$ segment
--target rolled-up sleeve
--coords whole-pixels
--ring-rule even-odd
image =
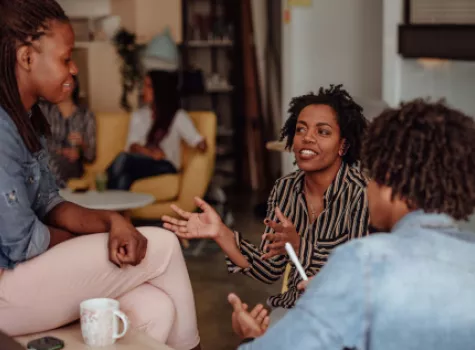
[[[31,207],[31,199],[26,186],[28,179],[25,178],[24,168],[22,157],[25,151],[15,129],[4,121],[0,121],[2,129],[1,134],[2,138],[0,150],[0,242],[1,255],[9,262],[6,267],[11,268],[18,263],[32,258],[46,251],[50,242],[50,235],[48,227],[42,223],[40,219]],[[52,188],[43,210],[45,214],[62,200],[57,191]]]
[[[229,273],[237,273],[239,272],[262,282],[270,284],[275,282],[280,279],[285,270],[288,259],[286,255],[281,255],[265,260],[261,258],[264,253],[264,246],[269,242],[265,240],[262,241],[259,248],[241,237],[241,233],[235,232],[235,238],[236,244],[243,256],[246,258],[250,265],[250,267],[244,269],[234,264],[230,258],[226,256],[226,260]],[[276,187],[274,187],[268,199],[268,206],[267,217],[273,221],[277,220],[275,213],[275,208],[277,204],[277,192]],[[273,230],[266,226],[265,233],[271,233]]]
[[[178,128],[179,133],[182,139],[191,147],[195,147],[204,139],[202,135],[198,132],[192,121],[186,112],[182,110],[177,112],[176,119],[174,122]]]
[[[59,192],[59,188],[57,185],[56,180],[51,172],[52,171],[48,171],[49,182],[50,186],[48,192],[48,199],[45,204],[40,210],[39,218],[43,221],[47,214],[58,205],[66,200],[64,198],[60,196]]]

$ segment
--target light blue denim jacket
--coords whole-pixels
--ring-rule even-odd
[[[427,214],[417,211],[409,214],[399,221],[390,234],[378,234],[347,243],[334,251],[327,264],[310,284],[308,289],[297,303],[295,308],[287,313],[282,320],[268,330],[264,336],[240,347],[241,350],[288,349],[340,350],[346,348],[381,350],[410,350],[414,349],[449,350],[475,349],[475,234],[459,231],[450,217],[438,214]]]
[[[50,241],[50,234],[48,228],[42,221],[50,210],[63,201],[59,195],[55,180],[48,169],[48,156],[45,146],[45,140],[41,139],[44,149],[32,155],[25,145],[14,123],[5,111],[0,106],[0,268],[13,268],[16,264],[32,258],[46,251]]]

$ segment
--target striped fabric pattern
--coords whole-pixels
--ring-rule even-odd
[[[308,276],[315,276],[325,264],[329,255],[335,247],[352,239],[359,238],[368,234],[369,214],[365,180],[358,168],[343,163],[335,179],[325,193],[323,211],[313,223],[310,218],[303,189],[304,181],[304,175],[303,171],[297,171],[282,178],[277,181],[268,200],[268,219],[277,220],[275,214],[275,207],[279,207],[287,218],[292,221],[301,237],[301,245],[298,257]],[[277,256],[269,260],[265,260],[261,258],[266,241],[262,241],[259,248],[242,238],[240,233],[236,231],[235,236],[236,242],[241,252],[249,262],[251,267],[244,269],[236,265],[227,257],[228,272],[233,273],[240,272],[255,279],[270,284],[280,279],[289,260],[286,255]],[[268,306],[288,308],[293,307],[299,295],[297,284],[302,280],[292,264],[287,292],[268,298]],[[266,228],[265,233],[273,232],[270,228]]]

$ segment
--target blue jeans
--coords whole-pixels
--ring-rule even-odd
[[[167,160],[156,160],[150,157],[144,155],[122,152],[114,160],[107,170],[108,178],[108,189],[125,190],[129,190],[134,181],[144,178],[149,177],[167,174],[173,174],[177,173],[177,170],[173,164]]]

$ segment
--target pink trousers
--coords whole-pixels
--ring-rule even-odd
[[[142,263],[135,267],[129,266],[119,269],[108,260],[107,234],[97,234],[78,237],[57,245],[41,255],[17,266],[14,270],[4,270],[0,275],[0,329],[12,336],[22,335],[50,330],[67,324],[78,319],[80,302],[88,298],[107,297],[119,300],[123,311],[128,315],[133,328],[142,330],[152,337],[178,350],[190,350],[198,345],[199,339],[193,294],[187,270],[178,240],[173,233],[162,229],[148,227],[138,229],[148,238],[148,248],[146,256]]]

